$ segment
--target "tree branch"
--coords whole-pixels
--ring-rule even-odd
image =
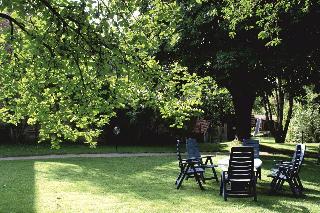
[[[10,22],[11,28],[11,35],[13,35],[13,25],[12,23],[16,24],[18,27],[29,35],[31,34],[26,30],[26,29],[24,24],[11,17],[10,15],[4,13],[0,13],[0,17],[6,19]]]

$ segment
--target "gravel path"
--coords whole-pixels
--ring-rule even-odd
[[[7,157],[4,157],[0,158],[0,161],[4,161],[21,160],[33,160],[50,159],[54,159],[73,158],[103,158],[122,157],[142,157],[161,156],[174,156],[177,154],[173,153],[106,153],[104,154],[71,154],[51,155],[31,156]]]
[[[0,161],[4,161],[23,160],[34,160],[51,159],[55,159],[76,158],[104,158],[125,157],[146,157],[167,156],[176,156],[176,153],[104,153],[102,154],[70,154],[50,155],[30,156],[9,157],[0,157]],[[214,154],[218,155],[227,156],[230,154],[226,153],[221,153],[219,152]],[[260,151],[260,154],[265,155],[269,155],[271,154],[265,152],[261,153]],[[213,154],[211,153],[203,153],[204,155],[209,154]]]

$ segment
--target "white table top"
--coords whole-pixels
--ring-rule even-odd
[[[229,157],[225,157],[225,158],[219,160],[218,163],[218,167],[222,169],[224,171],[228,170],[229,162]],[[255,158],[254,161],[254,165],[255,169],[256,169],[262,166],[262,160],[258,159],[260,158]]]

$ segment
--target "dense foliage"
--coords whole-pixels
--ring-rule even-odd
[[[134,0],[130,1],[108,0],[1,0],[0,5],[1,30],[0,37],[1,48],[0,55],[0,117],[3,122],[15,124],[25,121],[29,124],[37,124],[40,128],[40,140],[51,140],[56,148],[63,139],[74,141],[81,138],[93,145],[103,126],[108,123],[118,109],[154,108],[160,111],[162,117],[170,121],[173,126],[182,127],[185,120],[189,119],[190,115],[200,113],[204,95],[211,76],[221,87],[226,87],[232,96],[239,139],[250,137],[250,117],[254,101],[258,93],[267,97],[277,92],[280,103],[279,114],[286,93],[291,101],[300,94],[300,88],[305,85],[312,84],[319,79],[319,24],[312,21],[319,19],[320,1],[282,0],[276,1],[254,0],[226,1],[192,0],[163,1],[159,0]],[[279,132],[283,135],[288,125],[284,125],[280,121]]]
[[[310,88],[306,88],[306,93],[300,102],[295,104],[294,108],[295,108],[293,117],[289,127],[288,136],[288,141],[293,142],[301,142],[303,139],[303,142],[310,143],[320,142],[320,97],[319,93],[313,92]]]
[[[40,140],[51,140],[53,145],[57,148],[62,140],[68,140],[75,141],[80,138],[93,145],[103,126],[114,116],[116,110],[129,106],[133,108],[149,106],[159,109],[163,117],[171,119],[173,125],[181,126],[183,121],[188,118],[189,114],[201,111],[196,107],[201,103],[202,81],[196,74],[189,74],[185,68],[176,63],[165,66],[160,66],[153,56],[163,39],[172,38],[173,44],[175,35],[174,21],[179,16],[175,2],[167,3],[160,1],[154,1],[149,3],[142,17],[138,11],[146,6],[143,1],[71,1],[57,0],[53,1],[41,0],[28,1],[20,0],[5,0],[0,2],[1,31],[0,40],[2,48],[0,55],[0,84],[1,122],[16,124],[26,120],[29,125],[37,124],[40,128]]]
[[[285,137],[292,113],[292,104],[294,99],[301,94],[303,85],[318,84],[319,78],[319,43],[320,25],[314,21],[319,19],[320,1],[281,0],[277,1],[259,1],[245,0],[235,1],[231,0],[215,1],[199,0],[195,1],[187,0],[180,0],[180,5],[182,17],[178,24],[180,38],[174,48],[165,50],[159,56],[160,60],[167,62],[178,60],[192,71],[204,76],[208,75],[213,76],[220,86],[226,87],[231,93],[236,116],[237,134],[240,139],[250,137],[250,117],[255,99],[258,95],[266,99],[273,95],[278,101],[277,116],[278,120],[273,130],[277,142],[283,142]],[[291,104],[285,120],[283,108],[286,97]]]

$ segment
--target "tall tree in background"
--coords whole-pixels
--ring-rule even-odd
[[[180,0],[180,5],[182,16],[177,28],[180,33],[179,43],[174,48],[170,49],[163,45],[163,51],[158,55],[161,61],[167,62],[178,60],[192,71],[202,75],[211,75],[222,86],[226,87],[231,92],[236,117],[237,133],[240,140],[250,137],[250,117],[254,101],[257,95],[277,89],[277,96],[280,103],[279,111],[279,124],[275,129],[277,142],[282,142],[288,124],[283,125],[283,114],[281,108],[284,96],[284,89],[289,92],[294,88],[317,81],[316,73],[319,73],[319,64],[317,60],[319,52],[318,43],[319,24],[313,22],[307,23],[312,19],[317,20],[319,12],[319,1],[290,1],[286,0],[276,1],[254,1],[248,0],[234,1],[230,0],[216,1],[201,0],[197,1]],[[288,96],[291,104],[293,97],[298,93],[297,89]],[[304,42],[312,45],[303,46]],[[304,24],[309,27],[304,29]],[[289,109],[289,119],[291,113]]]
[[[313,20],[320,20],[320,6],[319,2],[312,2],[305,11],[301,11],[299,7],[292,8],[287,12],[278,14],[280,19],[279,26],[282,30],[278,33],[282,40],[278,46],[271,49],[264,59],[264,64],[268,74],[265,87],[262,91],[263,100],[266,110],[266,118],[271,121],[270,129],[277,143],[284,143],[286,138],[291,118],[292,118],[294,101],[296,101],[305,94],[304,86],[314,85],[314,90],[319,93],[320,65],[320,24]],[[275,113],[271,109],[269,98],[274,98],[275,108]],[[276,115],[276,122],[272,122],[272,114]],[[285,111],[287,102],[287,111]]]

